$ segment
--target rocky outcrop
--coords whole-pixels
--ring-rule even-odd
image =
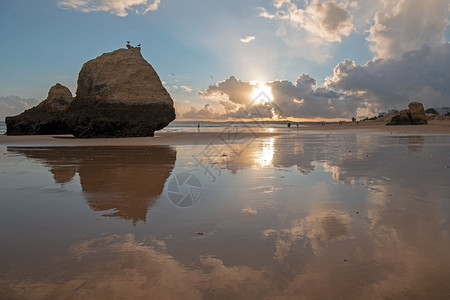
[[[132,47],[128,49],[120,49],[110,53],[106,53],[84,64],[79,74],[76,100],[72,104],[68,113],[69,126],[73,135],[80,138],[103,137],[153,136],[155,131],[163,128],[176,118],[172,99],[167,91],[163,86],[159,77],[153,68],[142,56],[139,48]]]
[[[155,131],[162,129],[175,119],[175,112],[171,98],[153,67],[142,57],[139,47],[129,47],[125,49],[120,49],[100,56],[85,63],[79,73],[76,97],[73,101],[69,90],[58,84],[50,90],[48,98],[36,107],[27,111],[17,117],[8,117],[6,121],[8,135],[36,134],[55,134],[70,133],[79,138],[153,136]]]
[[[428,124],[427,119],[424,108],[422,104],[418,102],[413,102],[409,104],[409,108],[411,119],[412,124],[415,125],[424,125]]]
[[[409,109],[401,110],[398,114],[393,116],[392,119],[385,125],[424,125],[428,124],[426,118],[425,111],[422,104],[418,102],[413,102],[409,104]]]
[[[5,120],[7,128],[6,135],[33,135],[60,134],[69,133],[70,131],[67,125],[66,119],[64,114],[73,101],[72,95],[69,89],[58,83],[50,88],[47,99],[42,102],[37,106],[27,110],[18,116],[8,117]]]
[[[403,110],[401,110],[400,113],[392,117],[391,121],[387,124],[390,125],[411,125],[411,119],[409,110],[405,109]]]

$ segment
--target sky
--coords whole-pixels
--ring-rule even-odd
[[[226,1],[210,0],[2,0],[0,4],[0,36],[3,44],[0,50],[0,118],[18,114],[45,99],[50,87],[57,83],[67,86],[75,96],[77,77],[83,63],[104,53],[125,47],[127,41],[134,45],[141,44],[143,57],[154,67],[174,101],[178,120],[221,120],[250,119],[263,116],[271,119],[310,120],[343,120],[367,117],[392,109],[403,109],[412,101],[422,102],[426,108],[450,106],[450,0],[230,0]]]

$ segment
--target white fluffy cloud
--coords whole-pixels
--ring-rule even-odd
[[[186,92],[191,93],[193,91],[191,87],[183,85],[179,87]]]
[[[134,10],[138,13],[143,14],[147,13],[149,11],[153,11],[158,9],[161,0],[92,0],[58,0],[58,6],[64,9],[73,9],[78,10],[84,12],[96,12],[100,11],[109,12],[118,16],[123,17],[127,16],[129,10]]]
[[[363,66],[359,66],[349,59],[339,63],[334,70],[334,75],[326,79],[326,86],[347,94],[363,98],[366,102],[371,104],[373,110],[393,108],[405,108],[410,101],[421,101],[425,107],[448,106],[450,99],[450,44],[443,44],[435,47],[423,47],[419,50],[405,53],[400,59],[378,60],[372,61]]]
[[[327,42],[340,42],[343,36],[349,36],[353,28],[353,18],[348,9],[356,7],[347,1],[325,2],[318,0],[305,1],[305,8],[300,8],[290,0],[276,0],[273,4],[275,8],[275,13],[270,13],[264,8],[260,8],[260,17],[271,19],[275,19],[287,22],[292,26],[296,28],[305,30],[312,35],[321,39]]]
[[[15,96],[10,96],[6,97],[0,97],[0,121],[4,121],[5,117],[9,116],[13,116],[17,115],[21,113],[25,110],[30,108],[38,104],[39,101],[33,98],[25,99]]]
[[[255,36],[249,36],[251,35],[247,36],[246,36],[240,39],[240,41],[244,43],[248,43],[255,39]]]
[[[404,53],[411,50],[418,50],[424,45],[430,46],[439,44],[444,41],[450,0],[391,0],[389,1],[384,1],[384,8],[375,15],[374,23],[370,28],[370,33],[367,40],[371,42],[370,49],[375,53],[377,58],[399,58]]]

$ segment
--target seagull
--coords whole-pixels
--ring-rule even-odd
[[[211,79],[215,80],[214,79],[212,75],[211,76],[210,74]]]
[[[175,76],[175,74],[173,73],[170,74],[173,76]]]

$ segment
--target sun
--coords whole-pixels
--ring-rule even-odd
[[[271,87],[265,85],[265,83],[261,82],[256,82],[254,85],[252,94],[252,98],[255,103],[264,104],[271,102],[274,100],[271,89]]]

